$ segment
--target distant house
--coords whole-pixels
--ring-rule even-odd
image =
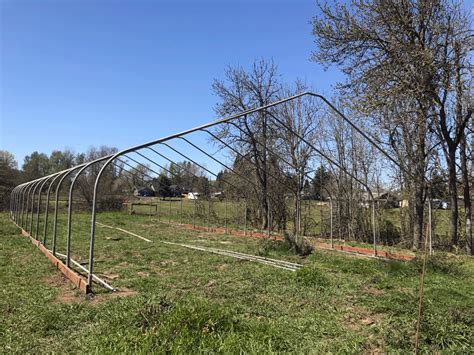
[[[155,181],[150,184],[151,188],[155,191],[155,196],[168,197],[183,197],[183,194],[187,194],[188,189],[180,185],[172,184],[174,185],[164,186],[157,181]]]
[[[195,200],[200,199],[201,194],[197,192],[188,192],[187,197],[190,200]]]
[[[398,195],[398,194],[389,191],[380,194],[376,197],[375,198],[379,203],[381,205],[385,207],[386,208],[393,208],[400,207],[400,199]]]
[[[444,200],[437,199],[433,199],[432,202],[432,207],[433,209],[437,209],[446,210],[450,208],[449,202],[448,202]],[[404,208],[409,207],[409,201],[408,199],[404,199],[400,201],[399,202],[399,206],[400,208]]]
[[[367,208],[370,207],[370,202],[373,198],[377,203],[380,207],[389,208],[403,207],[402,204],[403,200],[400,199],[399,194],[389,191],[384,192],[373,192],[373,195],[371,195],[367,192],[364,192],[362,196],[363,200],[360,205]]]
[[[409,207],[409,203],[408,199],[403,199],[399,201],[399,207],[402,208],[407,208]]]
[[[151,197],[155,196],[155,192],[152,188],[146,187],[135,187],[133,194],[137,197]]]
[[[224,197],[224,196],[223,192],[215,192],[211,193],[211,198],[216,199],[222,200]]]

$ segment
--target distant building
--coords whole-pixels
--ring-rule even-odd
[[[134,196],[139,197],[154,197],[155,195],[155,191],[152,190],[154,189],[147,187],[135,187],[133,192]]]
[[[402,208],[407,208],[409,207],[409,203],[408,199],[403,199],[399,201],[399,207]]]
[[[220,200],[224,198],[224,196],[223,192],[213,192],[215,193],[211,193],[211,198],[220,199]]]
[[[187,197],[190,200],[195,200],[200,199],[201,194],[197,192],[188,192]]]
[[[388,191],[383,192],[373,192],[373,195],[370,195],[368,192],[364,192],[362,196],[363,200],[360,204],[364,207],[369,208],[372,197],[377,202],[378,206],[386,208],[390,208],[405,207],[404,200],[401,199],[399,193]]]
[[[386,208],[393,208],[400,207],[400,198],[398,194],[389,191],[387,192],[381,193],[376,197],[375,198],[379,203],[381,205],[385,207]]]

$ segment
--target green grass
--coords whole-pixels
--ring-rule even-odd
[[[212,234],[176,228],[157,221],[156,217],[115,213],[99,213],[97,221],[123,228],[151,239],[154,243],[148,243],[116,230],[97,227],[96,246],[96,272],[120,289],[133,290],[127,297],[116,297],[96,287],[98,294],[93,300],[87,300],[76,292],[57,272],[42,253],[21,235],[5,214],[0,215],[0,282],[2,295],[0,299],[0,351],[6,353],[81,352],[234,353],[246,352],[253,353],[288,352],[300,353],[385,351],[406,353],[413,350],[415,325],[417,313],[420,258],[408,263],[356,258],[331,252],[318,251],[306,258],[297,257],[281,242],[266,243],[258,239]],[[425,309],[421,331],[421,347],[423,351],[468,353],[474,351],[474,262],[472,258],[439,255],[428,261],[425,292]],[[163,244],[159,240],[174,241],[271,256],[304,264],[304,268],[295,273],[259,264]],[[74,214],[72,248],[73,258],[86,262],[90,215],[85,213]],[[58,252],[65,252],[65,214],[59,213]],[[49,236],[46,245],[51,246]]]

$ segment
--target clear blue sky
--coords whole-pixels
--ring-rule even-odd
[[[226,65],[240,65],[247,67],[258,57],[273,58],[285,82],[301,78],[318,91],[330,94],[331,86],[342,77],[336,70],[326,70],[309,60],[314,45],[309,22],[317,11],[314,0],[263,1],[211,0],[197,1],[54,1],[0,0],[1,61],[0,84],[0,149],[12,152],[21,166],[24,156],[36,150],[48,154],[54,149],[70,148],[76,152],[86,151],[91,145],[107,145],[122,148],[162,137],[206,122],[216,118],[212,109],[217,100],[210,90],[213,78],[222,78]]]

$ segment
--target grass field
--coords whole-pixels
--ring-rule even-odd
[[[150,243],[116,230],[97,226],[96,249],[96,273],[122,291],[117,293],[108,293],[96,286],[98,293],[92,300],[85,299],[57,272],[42,253],[21,235],[5,214],[0,214],[0,280],[2,296],[0,300],[0,351],[8,353],[81,352],[153,352],[192,353],[199,352],[240,353],[295,352],[299,353],[384,351],[389,352],[409,352],[413,350],[418,301],[420,258],[408,263],[358,258],[334,252],[316,251],[307,258],[296,257],[282,242],[270,242],[258,239],[212,234],[177,228],[158,221],[156,216],[130,215],[123,213],[99,213],[98,222],[123,228],[150,239]],[[440,351],[466,353],[474,351],[474,262],[472,258],[438,255],[428,261],[425,292],[425,307],[421,331],[421,349],[428,352]],[[263,255],[304,264],[301,270],[293,272],[255,263],[164,244],[159,241],[172,241]],[[74,215],[72,249],[73,258],[81,262],[86,261],[90,214],[78,213]],[[58,252],[65,252],[65,215],[60,212],[58,230]]]

